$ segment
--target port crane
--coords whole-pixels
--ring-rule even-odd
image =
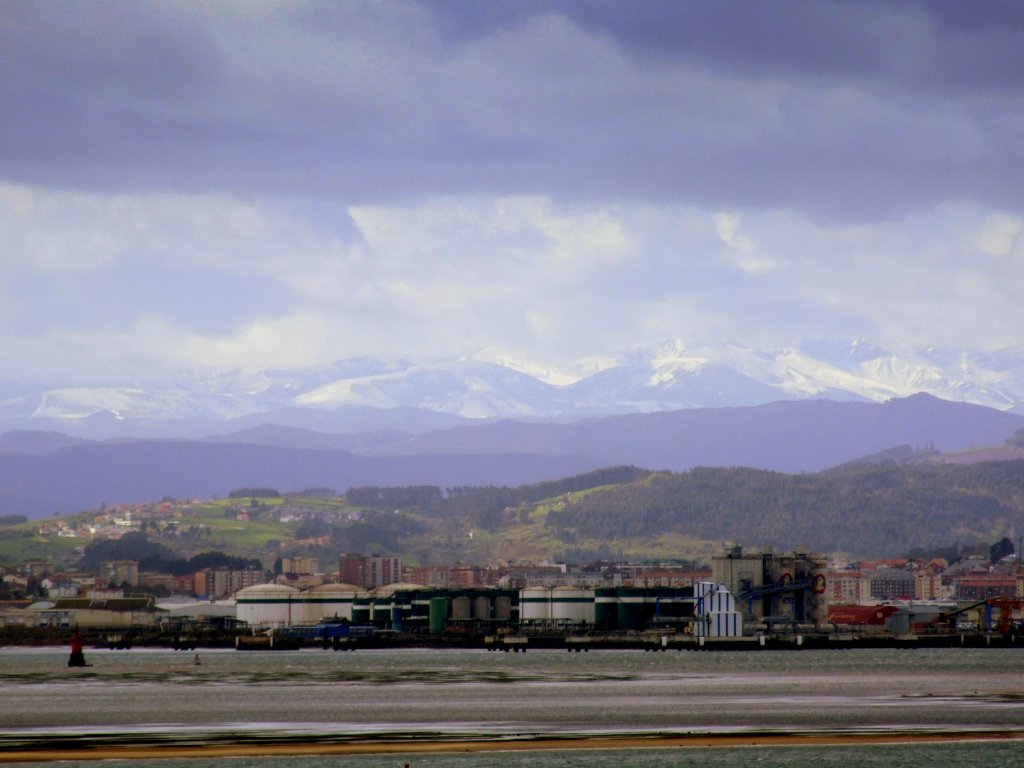
[[[967,612],[983,606],[987,607],[986,623],[989,629],[996,628],[1002,635],[1009,635],[1014,628],[1013,611],[1024,610],[1024,604],[1021,600],[1004,597],[990,597],[971,604],[952,612],[942,614],[936,619],[937,623],[947,622],[950,629],[954,629],[957,617]],[[998,619],[993,623],[993,609],[998,610]]]

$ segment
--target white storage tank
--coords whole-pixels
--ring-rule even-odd
[[[546,621],[551,619],[551,607],[550,603],[551,591],[548,587],[529,587],[522,589],[520,597],[520,620],[524,622],[533,621]]]
[[[272,627],[289,626],[305,622],[304,609],[299,590],[286,585],[270,584],[263,584],[244,588],[238,591],[236,598],[236,619],[249,623],[249,627]]]
[[[595,593],[593,589],[580,588],[567,586],[560,586],[552,589],[550,595],[550,605],[551,619],[560,621],[583,622],[590,624],[595,623]]]
[[[343,619],[352,620],[352,609],[356,595],[363,591],[353,585],[339,583],[320,585],[302,593],[304,621],[308,624],[317,624],[327,619]]]

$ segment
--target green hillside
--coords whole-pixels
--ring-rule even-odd
[[[406,509],[423,524],[415,553],[423,561],[494,562],[498,560],[565,559],[578,562],[598,559],[701,558],[717,550],[726,542],[788,550],[801,545],[820,552],[845,552],[865,557],[900,556],[916,550],[932,550],[989,543],[1005,536],[1015,541],[1024,529],[1024,461],[1001,461],[962,465],[855,465],[812,475],[790,475],[762,470],[699,468],[684,473],[653,473],[633,468],[616,468],[548,484],[515,488],[459,489],[446,498],[439,493],[428,503]]]
[[[671,531],[701,539],[789,549],[801,544],[820,552],[844,551],[868,557],[899,556],[913,550],[992,541],[1007,535],[1014,540],[1024,529],[1024,460],[967,465],[857,466],[811,475],[791,475],[757,470],[700,468],[680,474],[660,473],[603,494],[594,494],[550,513],[547,523],[555,536],[568,544],[582,536],[608,542]]]
[[[345,497],[302,496],[232,499],[178,505],[142,520],[141,532],[147,542],[165,548],[161,557],[188,559],[210,551],[274,566],[278,558],[301,555],[319,556],[323,568],[331,569],[342,552],[400,554],[411,565],[562,560],[586,562],[602,559],[705,559],[727,542],[786,550],[802,545],[819,552],[845,552],[865,557],[899,556],[915,550],[929,550],[991,542],[1006,536],[1015,542],[1024,528],[1024,460],[964,465],[857,465],[812,475],[791,475],[757,470],[700,468],[682,473],[654,473],[632,467],[611,468],[557,481],[526,486],[442,489],[430,486],[352,489]],[[40,534],[40,526],[81,526],[99,513],[84,513],[74,518],[0,525],[0,563],[9,565],[40,558],[71,566],[98,545],[83,538]]]

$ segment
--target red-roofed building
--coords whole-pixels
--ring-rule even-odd
[[[957,597],[961,600],[981,600],[993,597],[1017,598],[1017,577],[1009,576],[990,574],[987,575],[978,575],[964,576],[959,579],[957,587]]]
[[[884,631],[893,614],[897,613],[898,607],[890,605],[872,605],[832,604],[829,608],[829,622],[839,627],[850,629],[855,629],[862,632],[880,632]]]

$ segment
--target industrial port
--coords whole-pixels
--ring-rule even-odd
[[[392,584],[369,592],[341,584],[326,584],[304,591],[280,584],[257,585],[241,590],[236,597],[236,618],[257,636],[276,637],[278,644],[324,641],[326,646],[347,648],[385,642],[463,643],[516,652],[532,647],[564,647],[572,651],[614,647],[636,647],[644,650],[750,648],[854,647],[889,643],[907,645],[984,645],[1016,643],[1015,607],[995,599],[963,604],[920,604],[852,612],[830,611],[825,558],[799,551],[787,554],[747,551],[734,546],[712,561],[711,579],[682,587],[646,586],[533,586],[520,589],[433,589],[411,584]],[[258,647],[260,640],[247,640],[245,647]]]
[[[343,651],[365,648],[420,646],[478,648],[515,654],[541,648],[558,648],[573,652],[630,648],[653,652],[673,650],[739,650],[878,647],[989,647],[1024,646],[1024,623],[1020,601],[999,596],[970,601],[923,601],[876,605],[829,604],[827,559],[801,551],[779,554],[732,547],[713,559],[709,577],[686,586],[586,585],[480,586],[447,589],[397,581],[372,589],[334,581],[303,589],[280,583],[255,584],[238,590],[233,600],[193,604],[183,611],[162,609],[150,597],[67,601],[36,612],[34,623],[9,621],[0,626],[0,644],[64,643],[77,630],[91,646],[119,649],[150,645],[185,650],[207,647],[234,647],[240,650],[289,650],[307,647]]]

